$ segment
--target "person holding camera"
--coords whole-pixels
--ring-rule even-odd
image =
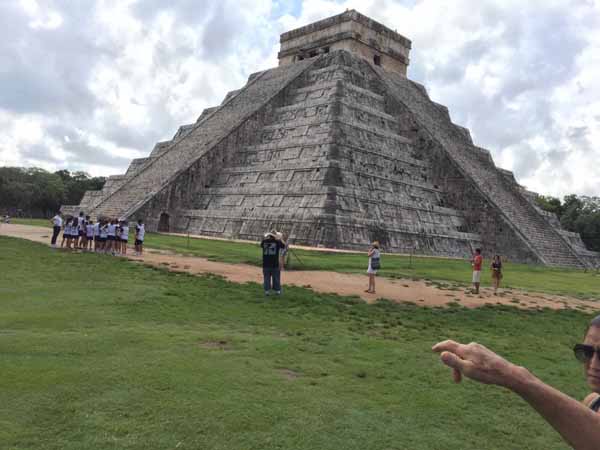
[[[375,294],[375,277],[377,272],[380,268],[380,246],[378,241],[374,241],[369,249],[368,254],[369,259],[367,272],[369,279],[369,287],[365,292]]]
[[[285,244],[281,240],[280,234],[275,231],[271,231],[265,235],[261,243],[263,262],[263,286],[265,291],[265,295],[269,296],[272,289],[277,295],[281,295],[280,268],[280,251],[285,248]]]

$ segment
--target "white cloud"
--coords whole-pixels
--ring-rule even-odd
[[[425,84],[434,100],[447,105],[455,122],[470,128],[476,143],[491,150],[498,165],[515,171],[518,179],[530,188],[554,195],[572,193],[599,195],[600,175],[595,163],[600,156],[600,95],[600,1],[536,0],[525,2],[514,0],[395,1],[391,0],[304,0],[301,5],[292,0],[227,0],[199,2],[195,0],[85,0],[75,3],[68,0],[10,0],[0,3],[0,55],[8,70],[0,72],[0,164],[44,166],[49,169],[66,168],[105,175],[126,169],[126,159],[148,154],[155,142],[170,138],[181,124],[194,122],[203,109],[220,103],[226,92],[241,87],[250,73],[277,65],[278,34],[354,7],[414,41],[409,76]]]

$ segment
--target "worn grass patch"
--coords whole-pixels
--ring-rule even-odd
[[[430,309],[381,301],[371,307],[353,298],[317,294],[302,288],[287,288],[283,297],[265,299],[258,284],[235,285],[216,277],[196,277],[143,266],[102,255],[61,253],[30,242],[0,237],[0,305],[0,355],[3,364],[0,385],[0,441],[6,449],[262,449],[481,449],[566,448],[559,438],[526,404],[502,389],[467,382],[457,387],[430,349],[432,344],[447,337],[480,341],[530,369],[557,387],[580,399],[586,392],[580,368],[571,357],[570,346],[581,339],[580,333],[589,316],[577,311],[523,311],[505,307]]]

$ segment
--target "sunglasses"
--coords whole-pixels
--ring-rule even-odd
[[[586,363],[592,360],[595,353],[600,360],[600,347],[595,347],[590,345],[582,344],[578,344],[573,347],[574,354],[577,360],[583,363]]]

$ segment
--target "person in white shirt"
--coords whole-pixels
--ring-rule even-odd
[[[63,222],[62,218],[58,212],[51,220],[51,222],[53,226],[53,232],[51,240],[51,246],[56,249],[56,243],[57,239],[62,227]]]
[[[84,248],[86,237],[85,231],[86,229],[86,220],[84,216],[84,212],[81,211],[77,220],[77,226],[76,230],[75,243],[74,248]]]
[[[99,243],[99,250],[102,252],[106,252],[107,247],[108,233],[108,224],[106,221],[102,221],[100,226]]]
[[[93,226],[94,249],[94,252],[97,252],[100,246],[100,221],[97,221]]]
[[[137,224],[135,228],[135,251],[136,255],[141,256],[143,252],[143,247],[145,232],[145,227],[143,223],[142,219],[139,219]]]
[[[65,224],[63,232],[63,236],[61,244],[62,249],[65,245],[66,242],[66,248],[70,248],[71,234],[72,219],[71,218],[67,218]]]
[[[91,216],[87,216],[84,218],[80,217],[79,222],[78,228],[79,240],[79,248],[86,250],[87,248],[87,225],[89,221],[90,217]]]
[[[367,273],[369,278],[369,284],[368,289],[364,292],[368,293],[375,294],[375,277],[380,267],[380,258],[381,254],[380,250],[380,246],[378,241],[374,241],[371,246],[368,252],[368,258],[369,256]]]
[[[116,229],[117,227],[116,220],[113,219],[108,221],[107,231],[106,252],[114,252],[116,247]]]
[[[120,230],[120,240],[121,248],[120,250],[122,255],[126,255],[127,253],[127,248],[129,229],[128,223],[126,221],[122,221],[121,223]]]
[[[69,248],[73,248],[73,249],[77,248],[78,243],[79,239],[79,225],[78,218],[74,217],[71,224],[70,231],[70,239],[68,239],[67,246]]]
[[[94,237],[94,225],[92,220],[88,216],[86,219],[86,249],[90,251],[92,250],[92,246]]]

